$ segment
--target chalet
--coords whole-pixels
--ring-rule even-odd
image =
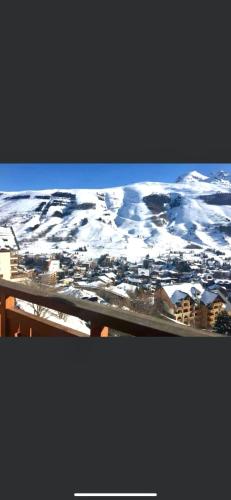
[[[98,280],[104,284],[105,285],[107,285],[112,284],[113,280],[105,275],[100,275],[102,276],[98,276]]]
[[[190,326],[194,326],[198,328],[212,329],[215,323],[217,316],[221,310],[225,308],[226,304],[224,299],[218,291],[206,291],[200,283],[181,283],[176,285],[159,286],[154,293],[156,308],[160,310],[164,307],[165,311],[167,310],[173,316],[175,320]]]
[[[209,329],[213,328],[217,318],[217,316],[226,306],[226,300],[222,297],[220,292],[212,292],[208,290],[205,290],[201,297],[201,327]]]
[[[109,273],[105,273],[105,276],[110,279],[114,284],[115,281],[117,276],[116,273],[112,272],[107,272]]]
[[[231,309],[230,294],[229,290],[225,287],[223,286],[219,286],[213,285],[209,287],[208,290],[213,292],[214,294],[216,293],[224,300],[226,311],[230,316],[231,314]]]

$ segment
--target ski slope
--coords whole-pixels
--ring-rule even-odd
[[[80,257],[97,257],[105,252],[115,256],[123,255],[133,261],[141,259],[147,254],[154,256],[170,250],[182,250],[192,244],[202,248],[222,248],[226,252],[230,252],[231,232],[231,179],[230,174],[222,171],[205,177],[201,172],[192,171],[177,179],[176,183],[145,182],[108,189],[58,189],[34,191],[8,192],[0,192],[0,225],[12,226],[14,230],[22,252],[39,253],[49,253],[57,251],[79,252]],[[86,252],[80,251],[85,246]]]

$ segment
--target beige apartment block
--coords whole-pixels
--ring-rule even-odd
[[[186,283],[181,284],[165,286],[157,288],[155,292],[155,299],[156,309],[163,313],[164,311],[169,313],[173,316],[175,320],[186,325],[204,329],[213,329],[218,315],[226,306],[224,299],[220,296],[218,292],[213,292],[203,289],[202,284]]]
[[[10,280],[11,278],[11,252],[6,250],[0,250],[0,277],[3,279]]]

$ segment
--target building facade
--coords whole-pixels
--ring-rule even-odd
[[[0,226],[0,276],[2,279],[11,280],[17,278],[18,274],[19,274],[18,269],[18,252],[19,246],[17,241],[12,227]]]
[[[163,313],[169,313],[177,321],[186,325],[203,329],[213,329],[218,315],[226,306],[225,300],[220,296],[219,292],[211,292],[203,289],[202,284],[186,283],[175,285],[161,286],[156,289],[155,294],[155,300],[156,310],[157,310]]]
[[[38,277],[41,284],[52,286],[56,285],[57,281],[57,273],[55,272],[46,272],[48,273],[39,274]]]
[[[0,278],[3,279],[10,280],[11,278],[11,252],[7,250],[1,249],[0,250]]]

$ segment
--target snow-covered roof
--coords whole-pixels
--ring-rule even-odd
[[[115,279],[116,278],[116,274],[113,272],[107,272],[109,273],[105,273],[105,276],[111,279]]]
[[[188,294],[179,290],[176,290],[173,294],[171,298],[171,300],[175,305],[178,301],[179,302],[184,299],[188,296]]]
[[[183,299],[187,296],[189,296],[194,300],[198,297],[199,299],[204,291],[204,290],[203,286],[199,283],[177,283],[179,284],[169,285],[163,286],[163,288],[172,302],[175,304],[179,301]]]
[[[103,276],[99,276],[98,279],[99,280],[104,283],[106,284],[111,283],[111,278],[110,278],[105,275],[101,275]]]
[[[80,286],[83,286],[87,287],[85,286],[92,288],[99,288],[103,286],[103,282],[98,280],[99,281],[91,281],[93,282],[83,281],[83,279],[81,283],[81,281],[77,281],[76,284]]]
[[[86,299],[97,298],[98,302],[102,302],[103,300],[103,299],[93,292],[92,292],[85,290],[78,289],[72,286],[70,286],[63,289],[59,290],[59,292],[64,294],[71,295],[77,298],[82,299]]]
[[[132,278],[128,277],[128,281],[132,283],[136,283],[141,284],[143,283],[142,279],[137,278],[136,280],[136,278]]]
[[[149,276],[150,272],[150,270],[148,269],[142,268],[138,268],[138,275],[140,275]]]
[[[201,300],[205,305],[208,305],[212,303],[218,298],[223,301],[223,300],[219,292],[213,292],[206,290],[202,293]]]
[[[128,291],[130,291],[134,292],[137,288],[137,287],[128,283],[121,283],[115,288],[122,289]]]
[[[130,292],[134,293],[137,289],[137,287],[133,285],[126,283],[122,283],[120,284],[115,286],[111,286],[110,285],[109,290],[118,295],[122,297],[128,297],[128,293],[126,292]]]
[[[175,304],[179,302],[188,296],[194,300],[197,298],[206,305],[211,304],[215,299],[219,298],[223,300],[221,296],[217,291],[211,292],[213,291],[205,290],[200,283],[182,283],[180,284],[172,285],[168,286],[164,286],[163,288],[169,297],[173,304]]]

